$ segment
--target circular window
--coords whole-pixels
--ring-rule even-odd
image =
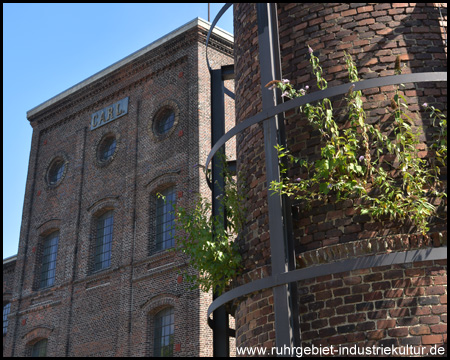
[[[59,157],[58,157],[51,162],[47,173],[47,181],[50,186],[55,186],[59,184],[62,180],[65,174],[66,166],[66,162],[63,158]]]
[[[175,112],[171,109],[166,109],[161,112],[161,114],[156,118],[155,125],[155,131],[157,135],[163,135],[165,134],[173,127],[175,118]]]
[[[100,142],[98,148],[98,160],[102,163],[108,162],[112,160],[116,150],[116,144],[117,146],[116,138],[115,136],[110,134],[110,135],[105,136]]]
[[[154,115],[153,120],[149,124],[149,129],[150,137],[156,141],[160,141],[165,139],[171,135],[174,131],[178,124],[180,115],[180,111],[178,106],[176,102],[171,100],[167,100],[169,101],[164,101]]]

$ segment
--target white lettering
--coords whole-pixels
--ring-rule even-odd
[[[108,110],[108,114],[106,120],[107,121],[112,120],[114,119],[113,112],[113,107],[109,107]]]
[[[91,131],[114,120],[128,113],[128,98],[124,98],[118,102],[111,105],[91,115]]]
[[[98,120],[98,114],[93,114],[91,124],[91,128],[96,128],[98,125],[97,118]]]
[[[103,124],[105,124],[105,116],[104,111],[101,112],[100,121],[100,125]]]
[[[122,114],[123,112],[123,110],[118,107],[120,107],[120,103],[118,102],[116,105],[116,116],[118,116]]]

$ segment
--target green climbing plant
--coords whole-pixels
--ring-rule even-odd
[[[195,270],[194,275],[187,272],[183,275],[186,280],[207,293],[211,288],[221,294],[229,285],[231,280],[240,274],[241,264],[241,257],[234,241],[236,236],[242,228],[245,220],[245,193],[243,189],[238,187],[237,182],[241,182],[242,172],[235,177],[229,172],[225,160],[223,160],[223,174],[225,182],[224,196],[219,199],[221,204],[221,213],[217,216],[212,216],[212,206],[209,199],[199,194],[194,207],[174,206],[175,226],[173,233],[176,243],[174,250],[181,251],[189,256],[189,263]],[[226,226],[223,221],[224,213],[226,217]]]
[[[386,217],[401,221],[411,220],[423,234],[429,230],[428,219],[436,213],[436,208],[429,199],[447,197],[440,179],[440,166],[446,166],[447,154],[447,120],[443,113],[434,107],[423,104],[430,117],[436,135],[431,148],[437,156],[433,159],[427,160],[419,156],[419,130],[414,128],[414,122],[409,115],[407,99],[400,90],[403,85],[398,86],[391,102],[393,120],[391,134],[387,136],[381,132],[379,126],[366,123],[366,114],[364,110],[361,91],[354,91],[353,84],[345,97],[347,105],[347,125],[339,127],[334,118],[332,103],[326,98],[316,104],[306,104],[300,108],[300,112],[305,115],[311,125],[320,132],[322,143],[320,158],[314,162],[305,157],[296,157],[287,149],[281,146],[276,146],[280,158],[287,157],[290,167],[297,166],[300,172],[295,179],[280,160],[281,172],[283,176],[281,180],[270,184],[270,190],[287,195],[310,204],[312,199],[329,201],[330,195],[335,195],[338,201],[350,198],[361,198],[358,207],[362,214],[368,214],[374,218],[382,219]],[[288,79],[270,81],[265,87],[281,89],[283,97],[292,98],[304,96],[308,87],[296,91]],[[316,77],[318,89],[324,90],[327,86],[319,60],[309,48],[311,66]],[[351,56],[345,52],[345,58],[350,82],[359,82],[358,71]],[[395,74],[401,74],[401,61],[397,56],[395,67]]]

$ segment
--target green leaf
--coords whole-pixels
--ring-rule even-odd
[[[325,193],[323,194],[328,194],[330,190],[330,188],[328,188],[329,183],[321,183],[319,187],[320,192]]]

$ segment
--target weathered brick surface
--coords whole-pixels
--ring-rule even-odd
[[[340,336],[338,343],[351,345],[368,346],[379,344],[372,340],[391,340],[396,347],[409,345],[419,335],[417,346],[434,344],[443,345],[442,337],[424,337],[433,334],[446,334],[446,314],[434,315],[444,304],[439,296],[423,295],[430,293],[446,293],[446,287],[438,286],[441,275],[447,272],[446,261],[432,261],[359,270],[336,274],[328,281],[318,278],[312,280],[299,282],[301,325],[304,346],[317,345],[328,346],[335,344],[336,336]],[[419,285],[411,280],[418,279],[419,275],[411,277],[410,270],[416,270],[424,281]],[[322,290],[329,289],[330,293],[325,296]],[[437,342],[431,342],[432,338]]]
[[[344,60],[344,51],[352,55],[362,80],[394,74],[395,59],[399,55],[404,66],[403,73],[446,71],[447,53],[443,28],[446,24],[446,5],[442,6],[443,20],[436,4],[364,4],[334,3],[306,4],[278,3],[278,15],[282,69],[282,77],[289,79],[298,90],[308,84],[310,92],[318,90],[309,63],[308,44],[320,60],[329,88],[349,81]],[[309,299],[300,302],[305,329],[301,338],[309,344],[326,337],[328,344],[358,343],[385,344],[393,339],[396,344],[443,344],[443,337],[439,334],[414,335],[409,329],[409,324],[420,311],[425,316],[444,311],[439,301],[446,301],[445,294],[425,297],[426,291],[440,285],[441,279],[414,275],[425,271],[425,264],[413,263],[404,268],[369,269],[340,278],[336,275],[329,279],[312,279],[311,286],[327,285],[305,295],[306,284],[301,285],[300,295]],[[360,201],[356,199],[339,202],[332,199],[327,204],[317,201],[312,202],[312,210],[296,203],[293,209],[295,244],[299,267],[349,257],[419,248],[442,246],[442,233],[446,228],[446,206],[440,209],[439,217],[432,219],[430,232],[425,236],[416,233],[416,229],[407,223],[403,225],[387,219],[376,220],[360,215],[356,208]],[[270,275],[270,233],[268,228],[267,185],[265,177],[264,143],[262,125],[253,126],[237,136],[237,151],[238,165],[247,170],[248,210],[246,227],[239,239],[245,272],[237,282],[243,284]],[[261,111],[261,90],[260,82],[256,10],[255,4],[235,4],[236,121],[240,122]],[[431,158],[435,155],[429,149],[431,142],[431,122],[422,114],[420,105],[425,102],[446,112],[447,83],[407,84],[403,91],[408,98],[409,110],[419,112],[414,121],[415,128],[421,131],[418,157]],[[260,292],[236,303],[237,346],[274,346],[273,323],[267,322],[268,316],[261,317],[262,326],[252,319],[256,313],[247,310],[262,300]],[[287,145],[295,155],[307,156],[314,160],[320,153],[320,133],[295,111],[289,111],[286,116]],[[391,120],[390,102],[396,88],[392,86],[365,90],[362,94],[368,123],[386,126]],[[340,116],[343,105],[342,100],[334,100],[333,105],[341,125],[343,120]],[[441,168],[442,179],[446,180],[447,168]],[[272,292],[264,292],[268,300]],[[313,309],[303,306],[311,303]],[[397,286],[390,290],[393,281]]]
[[[180,253],[155,250],[155,218],[156,193],[169,186],[174,186],[178,204],[188,205],[199,192],[209,197],[203,173],[197,164],[204,164],[210,148],[210,83],[205,58],[206,27],[195,25],[186,31],[75,92],[64,99],[49,106],[30,117],[33,135],[20,241],[11,300],[11,312],[7,335],[4,339],[4,356],[30,355],[31,346],[42,338],[48,338],[48,356],[152,356],[154,340],[153,327],[155,313],[166,307],[174,307],[174,356],[212,356],[212,333],[207,324],[207,310],[212,296],[190,288],[180,275],[185,271],[193,272],[187,265],[187,258]],[[111,266],[102,271],[94,272],[93,259],[97,216],[112,208],[114,217]],[[55,229],[59,231],[55,285],[49,288],[39,289],[38,283],[43,237]],[[92,114],[128,96],[128,114],[91,131],[89,127]],[[233,42],[214,34],[207,54],[214,69],[232,63]],[[159,138],[152,133],[154,117],[164,104],[172,104],[176,109],[177,116],[173,130],[166,136]],[[106,166],[97,162],[97,145],[104,136],[113,133],[117,138],[115,158]],[[58,186],[48,187],[45,178],[49,164],[56,155],[67,160],[65,176]],[[234,103],[227,99],[227,127],[234,125]],[[233,92],[232,84],[226,85]]]

